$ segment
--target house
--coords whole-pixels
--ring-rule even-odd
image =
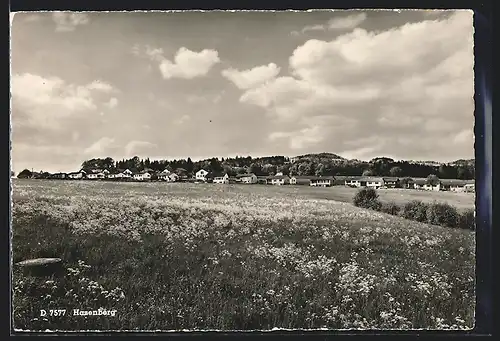
[[[334,177],[333,184],[335,186],[342,186],[346,185],[346,180],[347,180],[351,177],[339,175],[335,175]]]
[[[474,180],[470,181],[470,180],[448,179],[441,179],[440,182],[441,183],[440,190],[446,191],[461,192],[465,192],[466,190],[466,185],[469,191],[474,188]]]
[[[295,175],[290,177],[290,184],[293,185],[310,185],[310,180],[316,178],[315,176],[295,176]]]
[[[345,180],[345,184],[346,186],[357,187],[366,187],[373,188],[377,189],[382,187],[384,183],[383,178],[377,177],[369,177],[362,176],[358,177],[351,177]]]
[[[439,182],[435,185],[428,184],[427,181],[426,182],[423,186],[424,191],[425,190],[432,191],[440,191],[441,189],[441,182]]]
[[[90,180],[94,180],[98,179],[98,174],[100,173],[88,173],[86,177],[86,178]]]
[[[131,178],[133,176],[133,172],[128,169],[127,169],[122,172],[123,174],[123,178]]]
[[[473,193],[475,192],[475,181],[473,180],[468,180],[464,187],[464,192]]]
[[[222,184],[229,184],[229,175],[227,173],[223,176],[215,176],[213,179],[213,183]]]
[[[283,172],[276,172],[278,173],[274,174],[274,176],[283,176]]]
[[[315,177],[311,179],[310,180],[310,186],[319,187],[328,187],[333,186],[334,178],[335,177]]]
[[[237,181],[243,183],[250,184],[254,184],[258,182],[257,176],[255,174],[251,173],[249,174],[240,174],[236,176]]]
[[[175,173],[173,173],[169,174],[166,178],[166,181],[171,182],[175,182],[179,181],[180,177],[179,175]]]
[[[50,177],[52,179],[64,179],[68,176],[67,175],[66,173],[53,173],[55,174],[51,174]]]
[[[427,178],[412,178],[410,182],[409,183],[409,188],[411,188],[421,190],[436,191],[440,191],[441,189],[441,183],[440,181],[437,185],[433,186],[429,184]]]
[[[75,172],[68,173],[68,178],[71,179],[82,179],[86,176],[86,172],[82,170]]]
[[[108,173],[107,178],[112,179],[121,179],[125,178],[125,176],[123,172],[114,172],[109,174]]]
[[[411,178],[411,179],[408,184],[409,189],[410,188],[422,190],[424,189],[424,185],[428,184],[427,183],[427,179],[425,178]]]
[[[386,188],[395,188],[400,187],[400,182],[398,177],[383,177],[383,187]]]
[[[158,175],[158,179],[164,181],[168,181],[169,179],[169,177],[172,173],[167,169],[165,169],[165,170],[159,173]]]
[[[267,178],[267,183],[273,185],[285,185],[290,184],[290,179],[288,176],[284,175],[274,175],[276,176],[271,176]]]
[[[262,184],[267,185],[267,181],[268,177],[266,176],[257,176],[257,182],[258,184]],[[231,183],[231,178],[230,181]]]
[[[202,169],[195,173],[195,179],[199,181],[203,181],[206,182],[206,176],[207,176],[209,172],[203,169]]]
[[[146,181],[151,179],[151,175],[150,173],[146,171],[143,171],[139,173],[133,175],[133,179],[137,181]]]
[[[98,179],[104,179],[106,178],[106,174],[104,172],[100,172],[96,174]]]

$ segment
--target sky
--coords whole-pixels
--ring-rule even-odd
[[[97,157],[166,159],[280,155],[295,156],[309,153],[330,152],[344,157],[364,160],[384,156],[396,159],[448,161],[474,157],[474,127],[473,16],[472,11],[345,11],[280,12],[201,12],[44,12],[16,13],[11,20],[11,144],[12,168],[16,173],[26,168],[54,172],[76,171],[84,160]]]

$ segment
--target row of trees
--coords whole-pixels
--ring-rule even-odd
[[[292,162],[286,156],[274,156],[255,158],[249,157],[221,158],[212,158],[194,162],[190,158],[175,160],[158,160],[142,159],[137,156],[127,159],[116,161],[112,157],[90,159],[83,162],[81,168],[88,172],[95,169],[114,171],[128,169],[134,172],[148,170],[159,172],[167,169],[177,173],[182,176],[191,176],[201,169],[214,173],[227,173],[231,176],[244,173],[253,173],[260,176],[272,175],[280,172],[286,175],[329,176],[340,175],[363,176],[423,177],[427,177],[430,173],[441,179],[458,179],[469,180],[475,178],[475,168],[472,160],[462,162],[452,165],[444,165],[436,166],[412,163],[404,161],[395,161],[389,158],[375,158],[368,162],[357,160],[347,160],[333,154],[322,153],[324,154],[310,154],[306,156],[300,157]]]

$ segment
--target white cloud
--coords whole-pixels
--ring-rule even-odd
[[[268,65],[264,65],[255,67],[251,69],[247,70],[240,71],[232,68],[226,69],[221,72],[222,76],[226,78],[232,82],[240,89],[247,89],[255,87],[272,79],[276,77],[280,73],[280,68],[274,63],[269,63]]]
[[[327,28],[326,27],[325,25],[318,24],[316,25],[305,26],[301,31],[303,33],[305,33],[309,31],[323,31]]]
[[[269,141],[275,141],[279,139],[287,139],[289,143],[289,148],[293,150],[298,150],[306,148],[313,146],[319,142],[323,141],[324,138],[327,131],[320,126],[316,125],[312,125],[305,128],[292,132],[274,132],[269,135]]]
[[[110,102],[106,103],[106,106],[111,109],[115,108],[118,104],[118,99],[114,97],[113,97],[108,101]]]
[[[173,62],[167,59],[162,60],[159,66],[163,78],[168,79],[175,78],[192,79],[198,77],[205,76],[215,64],[220,62],[217,51],[209,49],[205,49],[199,52],[192,51],[184,47],[181,47],[176,54]]]
[[[130,141],[125,147],[125,153],[127,157],[131,157],[137,155],[137,156],[142,155],[150,155],[152,150],[156,150],[158,146],[155,144],[145,141]]]
[[[460,155],[464,150],[455,150],[453,145],[445,142],[465,129],[470,129],[473,123],[474,100],[473,73],[473,32],[471,12],[459,11],[446,18],[411,23],[382,32],[369,32],[360,28],[329,41],[313,39],[296,48],[289,60],[291,76],[278,77],[258,86],[246,89],[240,98],[241,102],[262,107],[272,117],[296,126],[293,134],[284,135],[277,133],[272,138],[286,138],[297,147],[324,143],[329,150],[331,145],[357,155],[371,152],[362,146],[355,150],[344,145],[345,140],[353,130],[359,132],[359,136],[368,137],[379,134],[389,134],[395,138],[408,137],[421,140],[442,142],[416,144],[412,149],[422,155],[440,152],[434,146],[439,145],[447,155]],[[349,121],[345,128],[320,140],[309,136],[317,131],[306,121],[320,115],[339,115]],[[395,154],[408,152],[410,148],[383,140],[374,152],[380,150]],[[346,27],[364,18],[360,16],[341,21],[330,22],[331,26],[338,28]],[[324,123],[334,130],[340,124],[336,121]],[[456,137],[457,141],[467,138],[464,133]]]
[[[11,87],[13,109],[17,113],[22,113],[22,117],[13,116],[13,124],[16,125],[22,124],[39,128],[56,128],[62,124],[62,119],[85,113],[96,109],[96,105],[93,96],[93,92],[106,93],[109,89],[109,85],[103,86],[96,86],[96,84],[107,84],[103,83],[95,82],[85,85],[68,84],[61,79],[56,77],[50,77],[46,78],[41,76],[28,73],[16,74],[12,76]]]
[[[146,50],[145,52],[146,56],[147,56],[153,60],[161,61],[164,59],[163,54],[163,49],[159,48],[153,48],[149,46],[146,46]]]
[[[77,26],[89,24],[90,20],[86,13],[56,12],[52,16],[53,20],[56,24],[56,32],[67,32],[74,31]]]
[[[162,48],[157,48],[147,45],[142,48],[139,45],[135,44],[131,50],[134,55],[150,59],[152,61],[157,63],[161,74],[164,79],[180,78],[183,79],[191,79],[204,76],[211,70],[213,66],[220,62],[219,56],[217,51],[212,49],[204,49],[198,52],[189,50],[185,47],[181,47],[174,56],[173,62],[164,56],[164,52]]]
[[[367,17],[366,13],[361,13],[340,17],[332,18],[326,24],[321,24],[309,25],[302,28],[301,33],[305,33],[311,31],[339,30],[349,30],[358,27],[361,23],[365,21]],[[292,31],[291,34],[295,36],[301,34],[297,31]]]
[[[95,80],[86,87],[90,90],[95,90],[105,92],[113,92],[115,89],[110,84],[97,80]]]
[[[344,17],[335,18],[331,19],[328,23],[328,28],[332,30],[343,30],[352,29],[359,26],[361,23],[365,21],[367,17],[366,13],[358,13],[360,14],[355,14]]]
[[[92,157],[101,157],[107,155],[106,152],[111,148],[115,146],[115,139],[107,137],[103,137],[84,150],[84,153],[88,155],[92,155]]]

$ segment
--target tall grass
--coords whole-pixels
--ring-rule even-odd
[[[25,189],[27,197],[13,202],[13,262],[38,257],[61,257],[66,268],[66,275],[50,278],[27,277],[14,266],[14,323],[16,328],[35,330],[157,330],[191,329],[246,330],[281,328],[327,328],[331,329],[364,328],[404,329],[411,328],[460,329],[473,327],[474,321],[474,236],[468,231],[437,228],[327,200],[266,198],[249,194],[210,192],[204,197],[191,197],[161,193],[123,197],[105,192],[62,198]],[[71,316],[72,309],[90,310],[99,308],[116,310],[116,316]],[[40,309],[67,309],[66,317],[40,316]]]

